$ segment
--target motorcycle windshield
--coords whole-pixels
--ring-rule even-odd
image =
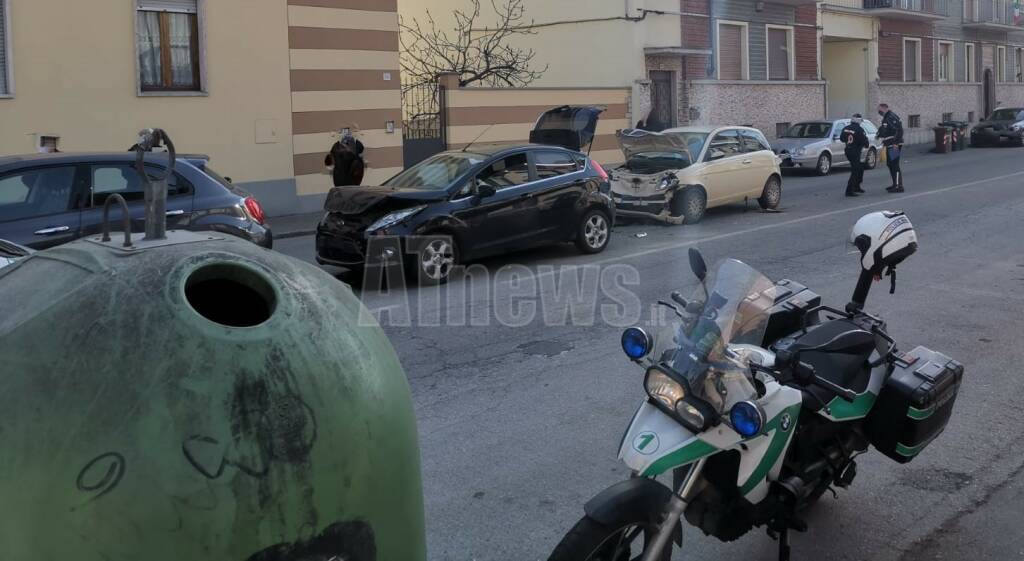
[[[771,294],[774,283],[764,275],[738,260],[730,259],[721,262],[706,281],[707,293],[701,287],[689,302],[685,319],[674,324],[661,333],[656,340],[656,352],[660,354],[661,361],[688,380],[692,395],[709,403],[721,414],[737,402],[753,398],[756,394],[748,362],[749,354],[736,345],[746,344],[761,345],[768,322],[768,312],[774,302]]]

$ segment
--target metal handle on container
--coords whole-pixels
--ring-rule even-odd
[[[158,128],[141,130],[139,141],[136,147],[136,170],[140,175],[143,182],[145,193],[145,240],[153,240],[166,239],[166,215],[167,181],[172,175],[176,159],[176,153],[173,143],[164,130]],[[168,164],[162,176],[155,181],[151,181],[144,168],[144,154],[162,144],[166,146],[169,159]]]
[[[124,238],[123,247],[132,247],[131,236],[131,225],[129,212],[127,204],[125,200],[120,194],[114,193],[107,197],[104,203],[102,221],[103,225],[101,241],[106,242],[111,241],[109,219],[108,221],[109,214],[110,202],[115,200],[120,204],[122,212],[122,226],[124,234]]]

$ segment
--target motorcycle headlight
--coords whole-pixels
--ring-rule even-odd
[[[412,216],[426,208],[425,205],[405,209],[388,214],[374,222],[366,231],[374,231],[390,227]]]
[[[647,371],[644,384],[647,394],[659,409],[677,420],[687,428],[695,432],[702,432],[707,428],[709,416],[713,416],[713,411],[708,410],[709,406],[691,394],[685,384],[662,370],[658,368],[652,368]]]
[[[649,397],[658,403],[664,408],[675,412],[678,403],[682,403],[686,395],[686,391],[682,384],[678,382],[660,370],[656,369],[649,369],[645,381],[645,389]]]

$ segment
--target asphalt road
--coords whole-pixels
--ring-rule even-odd
[[[897,292],[889,296],[887,283],[875,286],[867,308],[889,320],[890,332],[907,348],[923,343],[966,364],[965,383],[948,430],[911,464],[899,465],[875,453],[861,457],[856,483],[834,500],[828,497],[808,513],[809,533],[793,535],[794,559],[967,559],[988,551],[996,558],[1020,558],[1019,504],[1023,495],[1024,444],[1018,434],[1024,355],[1021,332],[1024,298],[1024,150],[976,149],[947,155],[908,155],[904,164],[907,193],[885,194],[889,174],[882,169],[866,173],[867,195],[852,200],[841,196],[848,172],[839,169],[827,178],[786,177],[780,213],[765,213],[739,205],[712,211],[696,226],[626,225],[617,228],[608,251],[595,257],[578,256],[570,246],[549,248],[486,261],[492,282],[455,281],[444,289],[412,289],[381,294],[362,291],[367,307],[387,312],[385,327],[408,373],[419,420],[430,560],[542,560],[581,514],[584,501],[629,474],[615,458],[620,436],[642,396],[641,372],[622,355],[618,343],[624,312],[642,301],[641,322],[654,302],[674,289],[692,290],[685,250],[698,246],[710,261],[726,257],[740,258],[771,277],[796,279],[823,295],[825,302],[840,307],[848,301],[858,273],[857,257],[847,243],[851,226],[862,214],[883,209],[905,209],[917,229],[921,249],[899,269]],[[777,546],[759,530],[726,545],[687,527],[685,552],[673,558],[775,560]],[[312,259],[312,237],[282,240],[277,249],[301,258]],[[580,278],[584,296],[574,303],[563,287]],[[587,289],[612,276],[611,289],[588,299]],[[627,299],[615,287],[628,289],[639,301]]]

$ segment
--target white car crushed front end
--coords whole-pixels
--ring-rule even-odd
[[[617,139],[627,162],[611,171],[611,186],[617,214],[621,216],[653,219],[671,224],[683,224],[684,216],[673,207],[673,199],[686,185],[680,182],[679,174],[692,164],[693,158],[683,136],[633,129],[617,131]]]

